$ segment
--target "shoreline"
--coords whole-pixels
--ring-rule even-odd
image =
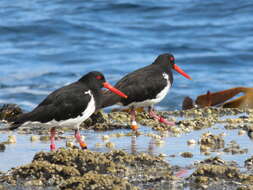
[[[180,189],[209,189],[223,187],[226,189],[248,189],[253,187],[253,176],[251,172],[253,161],[250,148],[241,147],[241,142],[235,141],[226,142],[224,134],[237,130],[240,137],[247,138],[253,122],[253,110],[249,109],[233,109],[213,108],[208,108],[157,112],[170,120],[177,122],[175,126],[168,127],[150,118],[146,113],[137,113],[137,122],[141,124],[143,130],[138,133],[132,133],[129,127],[129,118],[127,112],[116,112],[106,113],[102,112],[88,120],[81,127],[82,131],[86,130],[104,134],[101,138],[105,138],[103,146],[107,147],[107,151],[100,152],[92,150],[84,151],[80,150],[75,146],[65,148],[61,148],[55,152],[40,152],[35,155],[32,162],[0,174],[0,181],[5,184],[0,189],[9,188],[14,188],[17,183],[21,181],[19,187],[26,189],[35,186],[42,189],[50,188],[57,189],[77,188],[76,184],[79,184],[81,189],[92,189],[89,180],[93,181],[99,188],[118,189],[169,189],[173,188]],[[153,155],[146,152],[136,150],[134,154],[121,150],[116,143],[122,138],[127,138],[140,140],[146,138],[153,139],[154,146],[158,149],[167,143],[171,144],[171,139],[182,139],[185,135],[193,133],[197,131],[200,135],[198,139],[193,136],[191,140],[184,141],[190,149],[175,156],[175,159],[181,160],[196,159],[195,164],[189,164],[183,167],[172,163],[173,155],[167,155],[162,153]],[[23,127],[17,130],[17,135],[23,135],[38,136],[38,142],[43,135],[47,143],[48,130],[42,126],[35,128]],[[244,166],[234,161],[230,161],[220,157],[220,151],[224,155],[230,155],[236,158],[240,155],[245,155]],[[199,148],[200,154],[206,156],[200,160],[195,158],[197,153],[191,151],[191,145]],[[61,129],[58,137],[67,142],[67,138],[62,134],[72,132],[68,129]],[[66,170],[74,172],[75,177],[61,173]],[[123,156],[117,160],[107,155],[114,155],[114,154]],[[34,177],[31,178],[24,174],[28,171],[34,173]],[[83,167],[91,167],[89,171],[81,172]],[[57,162],[63,158],[70,161],[64,161],[64,163]],[[109,165],[114,166],[108,170],[104,167]],[[223,131],[222,133],[213,133],[214,130]],[[107,161],[105,163],[101,162],[100,157]],[[43,155],[38,162],[38,155]],[[101,164],[98,171],[96,165]],[[45,175],[50,176],[50,179],[45,178]],[[109,140],[115,138],[114,143]],[[79,167],[69,168],[75,165]],[[66,158],[61,155],[68,155]],[[80,166],[80,159],[83,160]],[[166,150],[166,146],[161,150]],[[51,171],[46,169],[51,167]],[[220,125],[224,128],[219,129]],[[8,151],[8,144],[6,148]]]

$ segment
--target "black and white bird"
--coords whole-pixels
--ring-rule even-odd
[[[185,77],[191,80],[191,77],[185,73],[182,69],[175,64],[175,60],[173,54],[163,54],[158,56],[152,64],[137,70],[128,74],[116,83],[115,87],[121,91],[127,94],[128,98],[124,99],[111,93],[112,92],[106,91],[103,94],[103,100],[102,107],[105,107],[117,104],[130,107],[131,113],[131,127],[134,131],[138,129],[135,119],[135,107],[148,107],[150,116],[156,119],[165,124],[170,125],[175,124],[172,122],[170,122],[163,118],[156,115],[154,111],[153,106],[163,100],[169,91],[172,85],[173,81],[173,76],[172,69],[176,71]]]
[[[102,99],[102,87],[109,89],[112,92],[122,97],[123,98],[127,98],[127,96],[106,82],[103,74],[97,71],[93,71],[85,75],[75,82],[63,87],[56,90],[47,96],[35,109],[28,113],[21,114],[11,120],[12,126],[8,129],[13,130],[28,122],[37,122],[51,124],[58,126],[73,127],[74,125],[77,129],[75,135],[76,138],[82,148],[87,148],[87,145],[81,139],[79,129],[79,125],[93,114],[97,110],[101,107]],[[56,132],[54,127],[51,130],[51,150],[55,149],[54,138]]]

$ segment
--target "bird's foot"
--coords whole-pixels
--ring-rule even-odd
[[[175,125],[175,122],[168,121],[168,120],[161,116],[158,116],[154,111],[150,111],[149,114],[151,117],[157,120],[161,123],[163,123],[169,126],[171,126]]]
[[[82,149],[84,150],[87,149],[87,145],[82,139],[81,134],[80,136],[80,132],[81,131],[77,130],[75,132],[75,137],[81,148]]]
[[[54,144],[50,144],[50,151],[55,151],[56,149],[56,145]]]
[[[132,131],[136,132],[138,129],[138,127],[136,121],[132,121],[131,126]]]
[[[185,169],[182,169],[176,173],[175,176],[178,177],[182,178],[186,176],[189,172],[189,171]]]
[[[169,121],[166,119],[162,117],[160,117],[159,120],[160,123],[163,123],[169,126],[171,126],[175,125],[175,122]]]
[[[79,142],[79,144],[82,150],[86,150],[87,148],[87,144],[83,141],[81,142]]]

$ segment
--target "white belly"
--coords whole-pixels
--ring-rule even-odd
[[[150,99],[140,102],[133,102],[127,106],[132,107],[130,106],[138,107],[146,107],[151,106],[158,103],[163,100],[168,93],[170,89],[170,83],[168,83],[166,87],[158,94],[157,95],[154,99]]]
[[[61,126],[69,127],[74,126],[79,127],[79,125],[87,119],[94,113],[96,108],[95,105],[95,101],[93,96],[90,90],[87,92],[85,92],[85,93],[90,95],[91,97],[90,101],[87,106],[85,110],[83,111],[81,115],[75,118],[73,118],[66,120],[58,121],[58,124]]]
[[[133,102],[127,106],[141,107],[144,107],[151,106],[158,103],[163,100],[168,93],[170,89],[171,85],[170,83],[168,74],[164,73],[163,74],[164,79],[166,79],[167,83],[167,85],[162,91],[158,93],[156,97],[154,99],[150,99],[140,102]]]

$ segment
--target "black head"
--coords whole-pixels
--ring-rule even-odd
[[[173,55],[168,53],[166,54],[162,54],[157,57],[153,64],[159,65],[164,69],[168,69],[170,73],[171,72],[170,70],[172,69],[176,71],[185,77],[189,79],[191,79],[191,77],[184,72],[180,67],[175,64],[175,59]]]
[[[104,76],[101,72],[95,71],[91,71],[93,72],[90,72],[79,79],[79,82],[82,82],[86,84],[90,87],[92,88],[93,87],[97,87],[102,88],[104,83],[106,82],[104,81],[106,81]]]
[[[114,87],[107,82],[106,81],[104,75],[101,73],[96,71],[92,71],[85,75],[81,78],[80,77],[79,82],[86,84],[91,90],[97,90],[102,88],[103,87],[108,89],[114,93],[124,98],[127,98],[127,94],[126,96],[125,94]]]
[[[175,59],[173,55],[172,54],[166,53],[167,54],[162,54],[158,56],[155,60],[153,64],[157,64],[169,67],[169,68],[173,68],[173,66],[175,63]]]

